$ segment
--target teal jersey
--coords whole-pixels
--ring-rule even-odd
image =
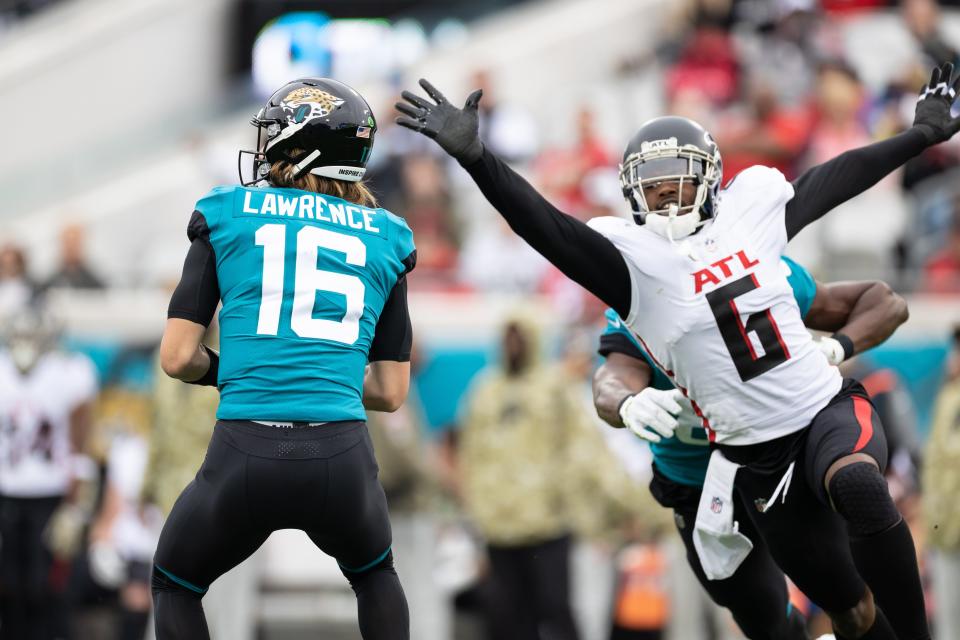
[[[362,385],[368,354],[381,311],[396,282],[413,266],[414,246],[411,230],[402,219],[385,210],[365,208],[331,196],[293,189],[226,186],[215,188],[197,203],[196,210],[205,220],[216,259],[216,269],[222,303],[220,317],[219,419],[306,421],[364,420]]]
[[[781,266],[786,270],[788,282],[792,288],[794,296],[799,308],[802,318],[806,317],[812,305],[816,292],[816,284],[811,274],[801,265],[787,256],[781,256]]]
[[[690,426],[685,421],[681,421],[674,436],[650,445],[657,469],[672,481],[689,486],[702,486],[710,456],[708,435],[703,427]],[[816,283],[808,271],[796,262],[784,256],[781,261],[803,318],[807,315],[816,294]],[[671,381],[656,365],[613,309],[607,309],[605,313],[607,323],[603,336],[624,336],[629,340],[653,371],[651,387],[661,390],[670,390],[675,388]]]

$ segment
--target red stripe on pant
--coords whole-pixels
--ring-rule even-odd
[[[853,396],[853,402],[855,415],[861,430],[860,435],[852,452],[857,452],[864,448],[872,438],[873,434],[872,414],[873,410],[868,399],[858,396]]]

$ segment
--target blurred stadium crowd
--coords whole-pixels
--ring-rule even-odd
[[[704,600],[673,538],[673,519],[647,493],[650,455],[642,441],[598,422],[588,389],[605,309],[523,243],[487,206],[466,175],[429,145],[391,123],[396,84],[386,84],[369,181],[384,207],[405,217],[416,237],[419,264],[409,279],[415,323],[418,297],[451,301],[487,296],[524,300],[496,325],[486,358],[469,366],[468,381],[442,402],[458,407],[451,419],[437,419],[426,383],[397,414],[371,414],[369,422],[393,518],[398,571],[408,587],[414,636],[423,640],[534,638],[543,619],[570,619],[583,639],[739,638],[731,621]],[[109,349],[74,339],[56,321],[54,301],[63,289],[99,291],[119,285],[113,272],[99,272],[86,249],[84,226],[70,223],[61,230],[57,268],[40,273],[16,237],[5,237],[0,248],[0,303],[7,351],[22,343],[40,345],[28,371],[50,356],[52,339],[96,369],[98,381],[69,406],[74,450],[57,460],[71,475],[33,529],[12,529],[1,524],[31,493],[4,492],[2,465],[10,464],[16,426],[5,414],[0,428],[0,638],[18,616],[32,616],[34,637],[141,639],[148,631],[150,562],[160,523],[203,459],[217,402],[216,392],[171,381],[159,373],[149,342]],[[789,178],[841,152],[896,133],[910,124],[917,89],[935,61],[960,61],[960,11],[936,0],[690,0],[675,3],[658,42],[644,42],[605,74],[620,88],[649,73],[658,78],[662,102],[646,109],[692,117],[714,133],[721,147],[726,179],[754,163],[774,166]],[[960,289],[960,145],[953,141],[930,150],[798,241],[794,256],[821,280],[883,278],[912,300],[957,302]],[[929,584],[928,605],[940,639],[960,636],[960,328],[935,358],[926,395],[912,393],[902,369],[863,356],[847,365],[874,397],[890,443],[889,488],[914,529]],[[604,120],[586,99],[563,126],[563,144],[543,143],[553,101],[577,101],[558,90],[536,111],[514,103],[499,88],[496,74],[477,66],[466,85],[485,89],[481,130],[485,143],[529,177],[559,208],[582,219],[625,212],[616,177],[620,146],[611,143]],[[226,576],[205,601],[215,638],[296,638],[306,631],[350,629],[352,600],[334,569],[305,560],[296,541],[284,539]],[[850,56],[851,42],[869,45],[857,25],[884,15],[914,38],[915,55],[878,70],[871,49]],[[199,183],[232,182],[232,155],[207,162]],[[52,2],[22,2],[1,14],[7,30]],[[794,602],[809,613],[814,630],[828,633],[830,624],[798,593]],[[414,375],[429,371],[436,352],[421,343],[414,362]],[[39,550],[36,559],[17,552],[17,537]],[[48,320],[16,321],[39,305]],[[553,562],[526,566],[529,549]],[[515,611],[538,612],[539,620],[521,618]],[[532,591],[548,595],[529,602]],[[530,589],[533,580],[550,588]]]

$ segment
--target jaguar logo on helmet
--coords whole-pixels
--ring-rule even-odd
[[[344,104],[344,100],[318,88],[309,86],[298,88],[286,95],[281,101],[281,105],[284,109],[289,122],[298,124],[315,117],[325,117],[340,105]]]

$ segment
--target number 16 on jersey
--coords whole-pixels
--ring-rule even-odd
[[[364,309],[365,286],[358,276],[317,269],[318,250],[324,249],[345,255],[345,264],[361,267],[366,265],[366,247],[360,238],[312,226],[306,226],[297,231],[293,300],[290,325],[294,333],[303,338],[323,339],[351,345],[359,338],[360,318]],[[258,229],[255,236],[256,245],[263,247],[263,265],[261,296],[257,334],[277,336],[284,293],[286,242],[286,226],[282,224],[265,224]],[[346,311],[340,321],[315,318],[313,312],[318,290],[344,295],[346,302]]]

